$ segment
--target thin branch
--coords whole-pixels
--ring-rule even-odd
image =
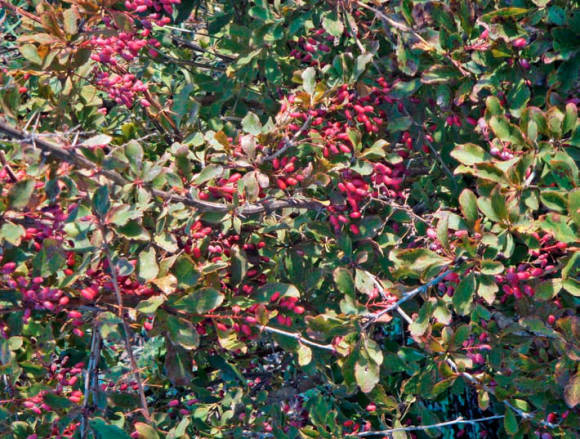
[[[41,23],[41,19],[33,14],[23,9],[12,4],[11,3],[10,1],[6,0],[0,0],[0,5],[6,8],[12,12],[16,15],[24,16],[25,17],[38,23]]]
[[[174,36],[172,39],[174,43],[183,45],[192,50],[203,53],[207,53],[211,55],[215,56],[227,62],[231,62],[236,60],[236,58],[205,49],[198,45],[189,41]]]
[[[483,383],[473,375],[467,372],[460,372],[456,364],[451,358],[447,358],[445,361],[452,369],[456,373],[463,377],[472,384],[476,386],[481,388],[490,394],[495,396],[495,392],[494,389]],[[533,420],[534,416],[532,413],[526,412],[516,407],[507,400],[505,400],[502,402],[524,420]],[[543,420],[538,421],[542,426],[550,428],[555,428],[559,425],[552,423]]]
[[[424,142],[428,147],[431,152],[436,158],[438,162],[439,162],[443,169],[450,179],[456,191],[457,189],[457,183],[455,179],[454,175],[445,163],[439,153],[428,140],[424,139]]]
[[[89,421],[90,409],[89,404],[91,392],[93,393],[93,405],[96,397],[96,389],[98,385],[98,364],[100,356],[101,341],[100,332],[100,324],[98,318],[94,317],[93,329],[89,359],[85,375],[84,390],[84,398],[81,412],[82,416],[80,428],[80,433],[81,439],[85,439],[88,437],[89,427]]]
[[[330,344],[322,344],[312,341],[301,336],[301,334],[297,333],[288,332],[280,329],[268,326],[259,326],[261,330],[272,333],[295,339],[301,343],[307,345],[321,349],[330,351],[336,354],[336,350],[334,346]]]
[[[164,60],[180,65],[186,65],[204,69],[222,72],[226,72],[226,69],[222,67],[214,66],[209,65],[194,61],[188,60],[183,60],[158,52],[158,53]]]
[[[4,151],[0,150],[0,162],[6,171],[12,182],[17,182],[18,180],[14,172],[8,163],[5,155]]]
[[[365,437],[381,435],[390,435],[396,432],[413,431],[421,431],[461,424],[469,424],[474,425],[481,422],[485,422],[493,420],[503,419],[505,415],[496,415],[487,417],[474,419],[464,419],[460,417],[454,420],[430,425],[400,427],[381,431],[371,431],[361,432],[356,435],[359,437]]]
[[[470,76],[470,73],[456,60],[451,57],[448,53],[442,52],[426,40],[412,28],[404,24],[393,19],[384,13],[379,9],[370,6],[358,0],[356,4],[373,12],[384,22],[401,31],[406,32],[412,35],[424,45],[424,47],[439,54],[452,63],[460,72],[464,76]]]
[[[449,274],[452,273],[452,270],[446,270],[425,284],[414,289],[404,294],[397,302],[382,310],[378,312],[370,314],[364,315],[369,320],[363,325],[363,329],[365,329],[378,319],[384,315],[390,312],[399,308],[401,304],[411,299],[417,295],[425,292],[432,286],[438,284],[442,280]]]
[[[113,286],[118,305],[118,315],[122,322],[123,328],[125,346],[130,361],[132,372],[137,383],[139,396],[141,401],[141,411],[147,422],[151,423],[151,418],[141,378],[133,352],[130,337],[130,329],[125,317],[123,303],[122,295],[120,290],[116,267],[115,267],[112,256],[106,237],[106,228],[101,224],[101,230],[103,242],[103,247],[111,273]]]
[[[96,164],[64,146],[55,144],[30,133],[19,130],[5,123],[0,121],[0,131],[15,139],[34,145],[55,158],[61,160],[66,161],[82,168],[95,170]],[[237,211],[238,215],[247,216],[265,213],[269,213],[286,208],[290,208],[320,210],[325,208],[324,204],[311,199],[297,199],[291,198],[283,200],[269,200],[242,206]],[[148,188],[152,195],[168,201],[180,202],[187,206],[206,212],[228,213],[234,210],[233,206],[181,196],[171,192]],[[113,183],[123,186],[132,183],[114,171],[101,169],[98,172]]]
[[[285,139],[283,147],[273,153],[259,160],[259,164],[269,161],[273,160],[277,158],[287,151],[287,150],[295,145],[299,138],[309,127],[313,120],[313,116],[309,115],[305,122],[300,128],[293,136],[290,140]]]

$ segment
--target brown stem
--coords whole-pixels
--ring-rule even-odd
[[[267,161],[270,161],[280,156],[287,150],[295,145],[299,138],[309,127],[313,119],[311,114],[306,120],[299,130],[295,133],[291,139],[285,139],[284,144],[281,148],[273,153],[266,156],[259,160],[259,165]]]
[[[141,378],[133,352],[130,337],[130,329],[125,316],[122,295],[119,286],[118,278],[115,266],[113,262],[112,256],[106,237],[106,228],[101,223],[100,228],[102,234],[103,246],[111,274],[113,286],[117,301],[118,307],[118,315],[122,322],[123,328],[125,345],[130,362],[133,375],[137,383],[139,396],[141,401],[141,410],[142,414],[148,423],[152,422]]]
[[[5,0],[0,0],[0,5],[6,8],[16,15],[20,15],[25,17],[38,23],[41,23],[41,19],[33,14],[21,8],[14,5],[9,1]]]
[[[0,121],[0,131],[11,137],[36,146],[45,152],[57,159],[65,161],[85,169],[95,169],[96,165],[91,161],[62,145],[55,144],[42,139],[30,133],[19,130],[5,123]],[[295,208],[315,210],[320,210],[326,208],[323,204],[317,201],[309,199],[291,199],[280,200],[266,200],[253,204],[247,204],[237,209],[237,215],[248,216],[265,213],[269,213],[286,208]],[[230,213],[235,207],[224,204],[184,197],[170,192],[149,188],[149,192],[156,197],[169,201],[180,202],[187,206],[206,212]],[[99,173],[112,182],[121,186],[129,184],[131,182],[114,171],[100,169]]]
[[[18,180],[14,172],[8,163],[4,152],[0,150],[0,162],[3,166],[6,171],[12,182],[17,182]]]
[[[94,317],[93,333],[92,334],[90,354],[85,377],[84,390],[84,397],[82,409],[82,417],[80,429],[81,439],[86,439],[88,436],[89,428],[89,420],[90,410],[89,403],[91,391],[95,399],[98,383],[98,363],[100,356],[101,343],[100,330],[100,323],[97,317]]]

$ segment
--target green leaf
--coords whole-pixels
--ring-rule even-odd
[[[534,296],[536,300],[545,301],[551,300],[554,296],[555,297],[562,288],[562,283],[561,279],[551,279],[543,282],[536,286]]]
[[[131,169],[134,173],[138,173],[141,170],[144,156],[144,152],[142,147],[140,143],[136,141],[132,140],[125,145],[125,155],[129,162]]]
[[[520,130],[518,127],[510,123],[505,116],[493,116],[489,122],[490,127],[494,133],[500,140],[512,143],[518,145],[523,144],[524,140]]]
[[[407,82],[401,81],[394,85],[390,93],[390,96],[395,99],[400,99],[408,97],[414,94],[422,85],[421,81],[419,79],[415,79]]]
[[[104,218],[110,208],[110,202],[108,186],[104,185],[99,187],[95,192],[92,199],[92,205],[94,213],[100,218]]]
[[[569,408],[573,408],[579,404],[580,404],[580,374],[577,374],[570,378],[570,379],[565,387],[564,392],[564,399]]]
[[[395,249],[390,253],[389,258],[394,264],[395,269],[392,274],[396,277],[405,276],[420,278],[429,271],[433,271],[449,263],[449,259],[442,256],[428,249],[417,248],[415,249]]]
[[[488,161],[492,160],[492,156],[479,146],[471,143],[465,144],[457,144],[453,150],[450,154],[456,160],[465,165],[471,165]]]
[[[103,146],[108,145],[112,141],[112,137],[106,134],[98,134],[84,141],[82,144],[85,147],[91,148],[92,147]]]
[[[354,371],[355,379],[362,392],[367,393],[371,392],[375,386],[380,382],[380,366],[361,355],[355,364]]]
[[[224,169],[221,165],[211,164],[205,167],[193,180],[196,185],[200,185],[210,180],[218,178],[223,175]],[[245,120],[251,115],[255,116],[259,123],[259,119],[253,113],[249,113],[244,119]],[[255,127],[257,131],[255,134],[259,134],[261,131],[261,125],[259,125],[259,128]],[[244,121],[242,121],[242,125],[247,132],[248,125],[244,126]]]
[[[136,308],[139,312],[146,314],[153,314],[166,300],[165,296],[161,295],[157,295],[141,301],[138,304]]]
[[[168,378],[173,385],[178,386],[186,386],[190,385],[193,378],[191,368],[192,361],[187,351],[178,346],[173,346],[168,340],[167,352],[165,359],[165,368]]]
[[[242,120],[241,125],[243,130],[248,133],[253,135],[257,135],[261,133],[262,129],[262,125],[257,115],[252,112],[248,112],[248,113]]]
[[[488,112],[492,115],[501,115],[503,112],[500,101],[496,96],[489,96],[486,100],[486,107]]]
[[[412,118],[408,116],[399,117],[389,120],[387,127],[388,130],[393,133],[409,129],[413,122]]]
[[[75,35],[78,30],[78,22],[80,18],[78,10],[75,6],[67,9],[63,13],[63,23],[65,32],[69,35]]]
[[[240,284],[245,277],[248,269],[248,262],[246,253],[242,250],[236,247],[232,249],[231,262],[231,280],[232,284],[236,286]]]
[[[176,316],[169,315],[167,318],[167,326],[169,330],[171,341],[175,344],[179,345],[188,350],[196,349],[199,345],[200,339],[199,334],[193,326],[187,322],[181,321]]]
[[[238,368],[231,364],[226,361],[222,356],[218,355],[213,355],[209,357],[209,361],[212,367],[218,369],[222,372],[222,376],[228,381],[237,381],[242,384],[246,383],[244,377],[238,369]]]
[[[337,38],[342,36],[344,29],[344,25],[341,19],[336,12],[337,11],[332,11],[332,12],[325,14],[322,21],[322,25],[326,32],[331,35]]]
[[[528,102],[530,98],[531,94],[529,88],[525,84],[524,80],[522,78],[516,86],[511,89],[506,98],[511,112],[514,116],[519,117],[522,109]]]
[[[507,219],[508,215],[507,207],[506,206],[505,197],[501,195],[499,188],[495,188],[491,195],[491,205],[494,212],[497,218],[503,220]]]
[[[72,402],[68,400],[68,398],[56,395],[52,393],[48,392],[43,396],[43,400],[47,405],[56,410],[66,409],[72,406]]]
[[[421,337],[425,333],[429,326],[430,320],[433,313],[434,303],[432,302],[425,302],[421,307],[419,311],[418,315],[409,326],[410,331],[412,336],[417,337]]]
[[[358,79],[364,72],[366,68],[366,67],[373,57],[372,53],[363,53],[356,58],[355,66],[353,74],[354,78],[354,80]]]
[[[124,236],[129,239],[137,240],[142,241],[150,241],[150,235],[148,231],[144,228],[135,220],[131,220],[124,225],[116,228],[116,230],[119,234]]]
[[[107,424],[105,420],[101,418],[92,418],[89,422],[91,428],[96,434],[98,439],[131,439],[131,437],[123,430],[115,425]]]
[[[138,439],[159,439],[160,437],[156,430],[151,426],[145,423],[141,422],[136,422],[134,425],[135,431],[139,434]]]
[[[540,225],[544,231],[551,233],[557,240],[563,242],[568,243],[577,242],[577,235],[569,224],[567,224],[565,216],[561,215],[553,214],[555,215],[547,215],[546,219],[540,223]]]
[[[356,240],[362,240],[370,238],[374,238],[381,229],[384,224],[383,220],[378,216],[374,215],[368,215],[361,219],[358,225],[360,233],[356,236]]]
[[[206,313],[219,307],[223,302],[225,295],[212,288],[204,288],[182,298],[175,303],[176,307],[183,308],[191,312],[201,314]]]
[[[303,344],[300,344],[298,350],[298,364],[301,366],[305,366],[309,364],[312,360],[312,350],[307,346]]]
[[[547,115],[548,130],[553,137],[560,138],[563,133],[563,129],[564,115],[557,107],[553,107],[548,110]]]
[[[574,128],[576,127],[577,121],[577,108],[574,103],[570,103],[566,105],[566,111],[564,119],[562,126],[562,134],[565,135],[569,132],[573,132]]]
[[[151,247],[149,249],[144,251],[140,252],[138,260],[138,275],[140,280],[146,282],[156,278],[159,272],[159,268],[157,264],[155,248]]]
[[[28,204],[32,195],[34,190],[35,184],[33,180],[21,180],[14,184],[8,193],[8,205],[13,209],[21,209],[25,208]]]
[[[464,189],[460,195],[459,198],[460,207],[463,215],[469,225],[473,226],[478,217],[477,200],[476,196],[472,191],[468,189]]]
[[[514,413],[511,409],[506,407],[505,415],[504,420],[504,427],[505,429],[508,434],[513,435],[517,433],[518,431],[519,426],[518,422]]]
[[[40,65],[43,63],[43,60],[38,53],[36,46],[32,44],[25,44],[19,47],[20,52],[25,59],[35,64]]]
[[[169,253],[176,253],[179,249],[178,244],[174,236],[170,232],[164,231],[154,237],[154,242],[162,249]]]
[[[570,216],[577,227],[580,227],[580,189],[577,188],[569,192],[568,197],[568,211],[570,214]]]
[[[337,288],[340,292],[350,297],[355,298],[355,284],[352,275],[351,271],[343,267],[339,267],[334,270],[333,274],[333,278]]]
[[[195,265],[189,256],[183,255],[178,258],[173,267],[173,273],[176,277],[178,281],[178,286],[183,287],[195,286],[200,276],[199,272],[195,269]]]
[[[43,277],[47,277],[54,274],[63,267],[66,261],[66,255],[60,243],[54,239],[44,239],[42,248],[35,257],[32,262],[32,266],[34,267],[36,273]]]
[[[364,294],[371,295],[375,288],[375,284],[372,276],[369,272],[360,269],[356,269],[355,274],[355,285],[357,290]]]
[[[449,249],[449,212],[443,212],[440,219],[438,220],[436,230],[437,237],[439,240],[443,248],[447,250]]]
[[[483,259],[481,263],[481,273],[483,274],[490,275],[494,275],[502,273],[504,271],[504,267],[502,263],[501,262],[487,259]]]
[[[477,200],[477,204],[482,213],[488,218],[496,222],[500,222],[501,218],[497,216],[496,212],[493,208],[491,199],[487,197],[479,197]]]
[[[262,21],[266,21],[272,18],[270,11],[267,7],[263,7],[255,6],[248,10],[248,15],[251,17],[256,18]]]
[[[177,426],[171,429],[166,437],[166,439],[176,439],[180,438],[186,434],[186,431],[191,422],[190,417],[184,417],[182,419]],[[210,359],[212,358],[214,357],[210,357]]]
[[[471,310],[473,301],[473,295],[475,292],[476,285],[476,281],[472,272],[461,280],[454,293],[452,300],[455,309],[458,314],[464,316],[468,314]]]
[[[562,284],[563,288],[571,294],[576,297],[580,297],[580,282],[572,278],[569,278],[564,280]]]
[[[24,227],[18,224],[14,224],[10,222],[5,222],[0,229],[0,243],[4,240],[12,245],[17,246],[21,244],[21,238],[26,235],[26,231]]]
[[[305,69],[302,74],[303,86],[304,89],[308,94],[313,95],[316,85],[316,70],[312,67],[308,67],[310,68]]]
[[[379,345],[372,339],[364,336],[363,341],[363,347],[365,351],[366,355],[371,361],[378,365],[381,365],[383,361],[383,354]]]

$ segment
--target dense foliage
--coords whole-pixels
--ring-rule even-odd
[[[573,438],[580,429],[579,227],[580,221],[579,158],[580,6],[573,0],[125,0],[0,0],[3,41],[0,50],[0,289],[0,436],[8,438],[175,438],[510,437]]]

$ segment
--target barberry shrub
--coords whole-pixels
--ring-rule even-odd
[[[428,1],[302,0],[125,0],[0,0],[3,32],[0,65],[0,435],[7,438],[181,438],[502,437],[575,438],[580,428],[580,338],[578,265],[580,125],[577,116],[580,64],[580,10],[578,2],[565,0]]]

